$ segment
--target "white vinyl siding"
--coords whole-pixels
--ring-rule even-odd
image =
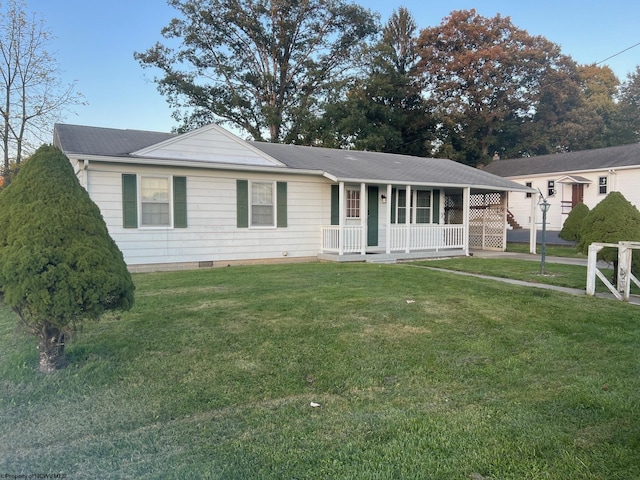
[[[287,176],[257,173],[251,177],[252,182],[263,182],[272,184],[286,180],[288,203],[286,228],[248,228],[240,231],[237,226],[236,199],[237,172],[215,171],[179,168],[127,166],[94,163],[88,172],[88,190],[92,199],[100,208],[111,235],[122,251],[128,265],[215,262],[216,266],[235,261],[261,261],[270,259],[295,258],[316,258],[319,251],[320,243],[319,225],[330,224],[330,182],[322,178],[298,175]],[[185,176],[188,187],[189,222],[187,228],[124,228],[122,206],[122,173],[144,176]],[[274,200],[276,212],[278,208],[277,196]]]

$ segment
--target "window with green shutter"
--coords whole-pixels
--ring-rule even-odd
[[[187,186],[186,177],[180,176],[140,176],[133,174],[122,174],[123,228],[152,227],[171,227],[170,206],[172,201],[173,213],[173,228],[187,228]],[[169,184],[171,177],[173,188],[169,190]],[[141,208],[141,217],[139,223],[138,212]]]
[[[288,226],[288,213],[287,182],[280,182],[237,180],[236,185],[237,228],[260,227],[275,227],[284,228]]]

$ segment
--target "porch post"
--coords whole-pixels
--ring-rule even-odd
[[[502,247],[502,251],[506,251],[507,243],[507,224],[508,200],[509,192],[501,192],[501,202],[503,210],[503,234]]]
[[[406,231],[405,244],[405,253],[410,253],[411,247],[411,218],[412,214],[411,209],[411,186],[407,184],[406,189],[406,204],[405,227]]]
[[[345,207],[345,186],[344,182],[339,182],[339,216],[338,214],[339,221],[339,238],[338,253],[340,256],[344,255],[344,231],[346,210]]]
[[[531,194],[531,208],[530,219],[531,217],[530,226],[530,254],[536,254],[536,242],[537,232],[536,219],[537,207],[536,209],[537,203],[537,194]]]
[[[464,254],[469,257],[469,250],[470,218],[470,187],[465,187],[463,190],[463,213],[464,245]]]
[[[361,255],[366,255],[367,246],[368,242],[368,233],[367,229],[369,209],[368,206],[368,197],[365,183],[361,183],[360,188],[360,203],[361,207],[360,210],[361,232]]]
[[[387,184],[386,194],[387,202],[385,206],[386,208],[386,216],[385,237],[386,253],[389,254],[391,253],[391,232],[392,224],[391,226],[392,203],[392,184]]]

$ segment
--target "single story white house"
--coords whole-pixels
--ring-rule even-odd
[[[618,191],[636,207],[640,207],[640,143],[620,146],[518,159],[497,160],[485,167],[484,171],[495,174],[539,191],[541,193],[520,193],[509,195],[508,208],[514,220],[524,228],[540,227],[541,216],[539,208],[532,218],[531,198],[540,200],[540,194],[551,204],[547,214],[547,229],[560,231],[569,213],[575,205],[582,202],[592,210],[609,192]]]
[[[54,128],[54,144],[68,156],[80,181],[102,213],[110,233],[122,251],[131,271],[227,266],[231,264],[302,260],[381,261],[449,255],[468,255],[471,248],[505,250],[507,193],[514,192],[522,197],[535,190],[496,175],[444,159],[244,141],[216,124],[180,135],[165,133],[58,124]]]

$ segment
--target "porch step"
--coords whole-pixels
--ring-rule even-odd
[[[366,263],[393,264],[397,263],[397,256],[376,254],[374,255],[366,255]]]

